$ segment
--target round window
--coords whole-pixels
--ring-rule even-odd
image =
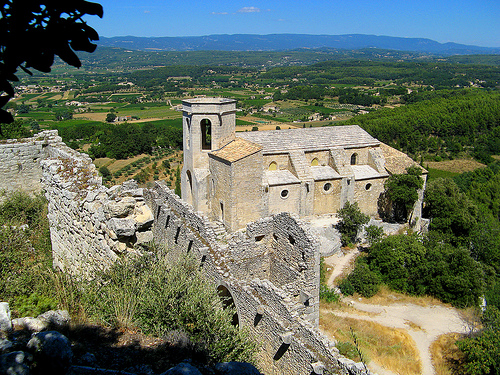
[[[284,200],[285,199],[288,197],[289,193],[289,191],[285,189],[281,191],[281,196]]]
[[[365,190],[370,190],[372,186],[372,184],[371,183],[367,183],[365,187]]]
[[[323,187],[323,188],[325,192],[329,192],[332,188],[332,184],[328,182],[329,183],[325,183]]]

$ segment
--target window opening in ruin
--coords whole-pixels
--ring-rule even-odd
[[[294,245],[295,244],[295,240],[290,234],[288,238],[288,239],[291,245]]]
[[[332,184],[328,182],[329,183],[325,183],[323,187],[323,189],[325,192],[329,192],[331,190],[332,186]]]
[[[309,193],[310,191],[310,187],[309,183],[307,183],[305,184],[306,188],[306,192]]]
[[[229,308],[234,308],[236,311],[233,315],[232,320],[232,322],[231,322],[233,326],[239,326],[239,319],[235,303],[233,298],[229,290],[225,286],[221,285],[220,284],[218,288],[217,289],[219,296],[222,300],[223,306],[224,309]]]
[[[187,252],[188,254],[191,250],[193,245],[193,240],[190,240],[188,245]]]
[[[266,235],[260,235],[255,237],[255,242],[259,242],[263,240],[265,236]]]
[[[347,179],[347,185],[350,185],[351,181],[350,179]]]
[[[221,201],[220,203],[220,209],[221,213],[220,220],[223,221],[224,219],[224,205]]]
[[[280,194],[283,199],[286,199],[288,197],[289,193],[289,191],[285,189],[281,191],[281,194]]]
[[[180,233],[181,228],[179,227],[177,227],[177,229],[174,242],[177,244],[178,242],[178,240]]]
[[[271,171],[276,171],[277,169],[277,163],[273,161],[273,162],[270,163],[268,170]]]
[[[211,150],[211,121],[207,119],[203,119],[200,124],[201,125],[202,143],[202,149],[205,150]]]
[[[366,189],[367,191],[371,189],[372,185],[371,183],[367,183],[365,187],[365,191]]]
[[[191,193],[193,189],[192,182],[192,175],[190,171],[188,170],[186,172],[186,176],[190,187],[190,191]]]
[[[156,219],[157,221],[160,215],[161,210],[161,206],[158,206],[157,209],[156,215]]]
[[[190,135],[191,131],[190,122],[189,118],[186,118],[187,129],[186,136],[186,149],[189,150],[190,146]]]
[[[165,225],[165,229],[166,228],[169,226],[170,216],[169,214],[166,219]]]
[[[318,166],[319,164],[319,162],[317,158],[314,158],[311,163],[311,166]]]
[[[273,237],[275,241],[278,241],[278,236],[274,233],[273,232]]]
[[[351,157],[350,164],[352,165],[356,165],[357,163],[357,153],[355,153],[351,155]]]

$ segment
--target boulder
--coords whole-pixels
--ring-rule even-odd
[[[47,322],[51,328],[56,329],[60,329],[66,327],[69,323],[71,319],[68,311],[64,310],[51,310],[41,314],[36,318],[43,320]]]
[[[236,362],[231,362],[217,363],[214,368],[217,375],[261,375],[261,372],[251,364],[243,362]]]
[[[154,221],[154,217],[152,211],[147,205],[144,204],[136,206],[134,214],[134,218],[136,222],[136,226],[138,230],[142,230],[148,228],[152,225]]]
[[[7,339],[0,339],[0,353],[3,353],[8,351],[12,349],[14,345],[13,344],[12,342]]]
[[[70,342],[64,335],[56,331],[48,331],[34,334],[27,344],[27,349],[32,351],[37,365],[37,369],[40,373],[57,375],[58,374],[65,374],[68,369],[71,365],[73,355]]]
[[[29,354],[22,351],[16,351],[11,353],[0,355],[0,374],[17,375],[30,375],[30,364],[32,361],[32,356]]]
[[[24,317],[22,318],[17,318],[12,321],[14,329],[17,330],[28,330],[34,332],[38,332],[46,330],[49,328],[49,322],[45,320],[32,317]]]
[[[120,218],[112,218],[107,221],[107,225],[109,229],[113,231],[118,237],[129,237],[134,235],[136,228],[136,224],[135,220],[127,218],[124,219]]]
[[[125,197],[118,201],[110,201],[105,207],[105,211],[108,217],[113,218],[111,217],[118,218],[122,218],[126,217],[132,213],[133,213],[136,201],[133,197]]]
[[[153,241],[154,238],[153,233],[152,231],[148,231],[144,232],[136,232],[136,239],[137,239],[135,244],[136,246],[140,245],[144,245]]]
[[[192,365],[188,363],[181,363],[173,367],[160,375],[202,375],[202,374],[197,368]]]
[[[9,304],[6,302],[1,302],[0,305],[0,331],[8,332],[12,330],[11,315]]]

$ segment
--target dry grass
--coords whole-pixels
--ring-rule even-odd
[[[421,362],[415,358],[419,358],[419,353],[411,337],[404,330],[385,327],[377,323],[349,318],[341,318],[331,313],[323,312],[320,316],[320,326],[323,331],[336,339],[340,342],[354,342],[350,329],[352,329],[358,341],[359,348],[363,354],[365,362],[374,361],[379,365],[393,372],[400,374],[413,375],[420,375],[422,370]]]
[[[412,304],[425,307],[439,305],[443,306],[450,307],[452,306],[444,303],[433,297],[427,296],[412,296],[392,291],[386,286],[382,286],[379,292],[374,296],[370,298],[363,298],[363,302],[365,303],[383,305],[390,305],[395,303]]]
[[[432,360],[436,375],[454,375],[460,373],[457,368],[463,359],[463,355],[456,345],[456,341],[462,337],[462,335],[457,333],[448,333],[450,334],[441,335],[431,344],[430,349]]]
[[[476,169],[487,167],[483,164],[471,159],[456,159],[454,160],[449,160],[438,162],[429,162],[425,164],[430,168],[456,173],[462,173],[472,171]]]

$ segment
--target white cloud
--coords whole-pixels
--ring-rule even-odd
[[[213,12],[210,14],[215,15],[227,15],[230,13],[226,12]]]
[[[261,12],[261,9],[254,7],[244,7],[240,9],[239,8],[238,13],[254,13]]]

